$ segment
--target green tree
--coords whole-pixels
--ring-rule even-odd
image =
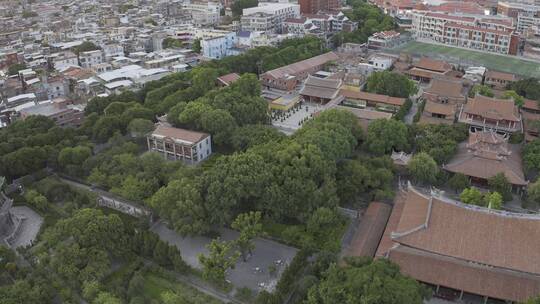
[[[26,201],[33,207],[40,211],[44,211],[47,209],[49,202],[48,204],[47,198],[35,190],[31,189],[32,190],[27,191],[24,196]]]
[[[213,135],[212,140],[214,144],[222,146],[229,143],[232,136],[236,127],[236,123],[234,119],[228,111],[220,109],[215,109],[202,114],[200,122],[203,130]]]
[[[540,170],[540,140],[536,139],[528,143],[524,146],[523,153],[523,162],[527,170]]]
[[[477,84],[473,86],[469,92],[469,97],[475,97],[477,94],[482,95],[488,97],[494,97],[494,95],[493,90],[489,87],[485,85],[481,85]]]
[[[163,40],[162,45],[163,49],[174,48],[180,48],[184,45],[183,44],[181,40],[170,37],[168,37]]]
[[[183,235],[194,234],[202,234],[209,231],[213,225],[220,224],[220,219],[215,219],[216,214],[220,216],[229,212],[228,207],[221,205],[213,205],[214,201],[209,201],[203,200],[201,193],[202,187],[202,183],[200,179],[194,178],[183,178],[171,181],[167,186],[160,189],[154,194],[150,201],[150,207],[157,209],[160,216],[168,219],[176,230]]]
[[[258,212],[251,212],[239,214],[236,218],[231,225],[232,228],[240,232],[238,237],[235,242],[239,249],[241,253],[242,257],[245,263],[247,258],[247,254],[252,255],[252,250],[256,247],[253,243],[253,239],[261,235],[262,231],[262,225],[261,221],[262,213],[257,211]]]
[[[515,91],[519,95],[529,99],[540,101],[540,83],[538,79],[532,78],[527,78],[525,79],[519,80],[510,84],[509,89]]]
[[[501,194],[500,194],[497,192],[491,192],[486,194],[484,199],[485,199],[487,207],[491,209],[499,210],[502,209],[503,201]]]
[[[525,304],[540,304],[540,296],[537,297],[533,298],[532,298],[525,302]]]
[[[23,10],[22,15],[23,18],[28,18],[37,17],[38,15],[37,13],[33,11]]]
[[[90,302],[94,300],[97,296],[99,293],[101,289],[101,287],[100,283],[94,280],[92,281],[86,281],[83,283],[82,294],[83,298]]]
[[[351,258],[347,260],[347,265],[342,267],[332,264],[324,276],[320,283],[310,288],[306,304],[331,304],[335,303],[352,304],[362,303],[369,304],[394,304],[398,302],[402,304],[421,304],[428,295],[427,289],[413,279],[401,274],[398,266],[386,259],[382,259],[372,260],[368,258]]]
[[[342,221],[339,214],[336,209],[332,209],[325,207],[321,207],[316,210],[310,218],[307,223],[307,232],[311,235],[316,239],[324,238],[325,234],[326,233],[335,227],[340,225]]]
[[[455,173],[448,181],[448,185],[457,192],[461,191],[466,188],[470,187],[470,181],[468,177],[463,174],[459,173]]]
[[[476,188],[473,187],[464,189],[460,196],[460,200],[464,203],[469,204],[481,206],[485,206],[485,202],[483,198],[483,194]]]
[[[231,9],[233,16],[233,17],[237,18],[242,15],[243,9],[248,8],[254,7],[258,6],[258,0],[237,0],[231,5]]]
[[[118,298],[111,294],[107,292],[100,292],[92,303],[93,304],[122,304],[122,301]]]
[[[27,68],[27,67],[25,63],[17,63],[10,65],[8,68],[8,75],[12,76],[13,75],[17,75],[21,69],[22,70],[23,70]]]
[[[512,99],[517,107],[522,107],[524,103],[524,98],[516,93],[517,92],[512,90],[509,90],[505,91],[502,97],[504,99]]]
[[[531,202],[538,204],[540,203],[540,179],[539,179],[533,183],[530,183],[527,188],[527,192],[528,200]]]
[[[367,150],[373,154],[380,155],[392,152],[392,150],[405,150],[408,146],[408,130],[406,125],[402,122],[396,120],[378,119],[371,123],[368,127],[367,136],[364,144]]]
[[[140,138],[145,136],[149,133],[153,131],[155,126],[153,122],[149,120],[141,118],[134,118],[129,124],[127,128],[127,129],[130,133],[132,137],[136,137]]]
[[[227,270],[235,267],[236,262],[240,255],[240,253],[233,250],[233,244],[230,242],[220,241],[219,239],[215,239],[207,245],[209,251],[208,255],[199,254],[198,258],[203,268],[203,272],[202,275],[204,279],[222,284],[225,283],[226,273]]]
[[[386,95],[394,97],[407,98],[417,93],[418,89],[415,83],[404,75],[399,74],[388,71],[383,71],[379,72],[375,72],[370,75],[367,80],[366,87],[366,91],[373,93]]]
[[[64,148],[59,152],[58,157],[58,164],[66,173],[77,176],[83,176],[82,167],[83,163],[92,155],[92,151],[89,147],[85,146],[77,146],[75,147],[68,147]]]
[[[432,184],[436,181],[439,170],[437,163],[433,159],[430,155],[424,152],[421,152],[414,155],[410,161],[408,165],[408,169],[415,181],[424,184]]]
[[[201,40],[199,39],[195,39],[192,44],[192,48],[193,52],[198,53],[196,54],[200,54],[202,49],[201,44]]]
[[[508,201],[512,200],[512,186],[509,182],[505,175],[501,172],[492,177],[488,179],[488,185],[492,191],[497,192],[501,194],[504,201]]]
[[[88,41],[84,41],[83,43],[73,48],[74,53],[77,55],[78,55],[82,52],[97,50],[101,49],[100,48],[92,42]]]

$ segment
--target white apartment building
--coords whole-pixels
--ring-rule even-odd
[[[280,3],[260,3],[257,7],[243,9],[243,15],[241,18],[242,30],[249,31],[265,31],[275,33],[281,33],[283,30],[283,25],[286,19],[293,18],[300,18],[300,7],[298,4]]]
[[[183,10],[187,12],[191,17],[192,23],[196,26],[205,26],[218,25],[220,21],[220,13],[223,6],[219,3],[207,2],[209,3],[183,3]]]
[[[95,50],[91,51],[81,52],[79,55],[79,60],[81,67],[86,68],[92,68],[92,67],[103,63],[103,54],[101,50]]]
[[[121,44],[113,43],[114,44],[110,44],[102,45],[102,49],[104,54],[105,59],[108,60],[113,57],[120,56],[124,56],[124,49],[122,45]]]
[[[411,30],[416,39],[440,43],[448,45],[473,49],[483,51],[504,54],[516,55],[518,50],[519,36],[515,33],[513,20],[510,18],[497,18],[492,16],[457,15],[419,11],[412,13],[412,26]]]
[[[78,62],[77,55],[74,53],[70,51],[63,51],[65,52],[54,53],[56,54],[51,54],[47,59],[50,65],[51,66],[58,70],[66,67],[73,66],[78,66]]]
[[[200,42],[203,56],[208,58],[215,59],[220,59],[227,56],[232,55],[231,50],[236,44],[236,32],[226,32],[221,35],[207,38],[203,38]]]
[[[119,82],[122,81],[130,81],[140,87],[144,86],[147,82],[160,79],[165,76],[170,74],[170,71],[161,68],[149,69],[145,69],[138,65],[128,65],[121,68],[103,73],[97,75],[97,79],[99,80],[104,84],[109,84],[113,83],[116,85],[120,84],[124,85],[128,82]]]

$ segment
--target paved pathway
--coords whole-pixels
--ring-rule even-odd
[[[272,291],[277,283],[279,277],[282,272],[295,255],[297,251],[297,249],[269,240],[259,238],[254,240],[255,248],[251,257],[245,262],[240,258],[235,268],[228,271],[227,278],[236,288],[247,287],[255,291],[266,290]],[[211,240],[211,238],[201,236],[189,237],[183,237],[167,227],[164,222],[159,221],[151,227],[151,231],[159,235],[161,239],[178,247],[184,260],[192,267],[199,269],[201,266],[198,260],[198,255],[208,253],[206,246]],[[219,231],[223,240],[232,240],[237,238],[238,232],[224,228]],[[275,265],[278,271],[274,274],[269,274],[269,267],[270,265]]]

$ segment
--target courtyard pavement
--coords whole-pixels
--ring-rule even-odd
[[[267,290],[272,291],[277,283],[281,274],[286,267],[297,253],[297,249],[269,240],[258,238],[254,240],[255,248],[251,257],[245,263],[240,257],[234,269],[230,269],[227,274],[227,278],[236,288],[247,287],[255,291]],[[189,266],[198,269],[202,268],[197,258],[200,253],[205,254],[209,253],[205,246],[211,241],[211,238],[202,236],[192,237],[183,237],[171,229],[169,229],[163,221],[159,221],[151,227],[151,231],[155,232],[163,240],[176,246],[180,250],[182,257]],[[224,228],[219,231],[221,235],[221,240],[235,240],[239,232]],[[272,265],[276,265],[276,273],[271,275],[268,268]]]
[[[288,135],[293,133],[303,126],[299,123],[306,118],[310,118],[313,113],[320,111],[324,109],[324,107],[320,105],[312,103],[303,102],[300,109],[293,113],[290,109],[289,113],[292,115],[283,121],[283,122],[279,119],[272,119],[272,126],[276,127]]]
[[[31,245],[36,238],[41,226],[43,223],[43,218],[37,213],[28,207],[24,206],[11,207],[11,212],[16,215],[25,218],[22,222],[18,232],[17,236],[11,245],[13,248],[17,248],[23,246]]]

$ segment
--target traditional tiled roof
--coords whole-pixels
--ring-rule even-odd
[[[240,78],[240,77],[238,74],[234,73],[230,73],[219,77],[216,79],[224,85],[228,85],[227,86],[231,84]]]
[[[401,106],[405,103],[406,99],[404,98],[393,97],[385,95],[371,93],[360,91],[354,91],[345,89],[341,89],[339,94],[347,98],[362,100],[366,100],[372,102],[383,103],[391,105]]]
[[[517,108],[511,100],[507,100],[492,98],[477,94],[474,98],[469,99],[463,110],[464,113],[473,114],[490,119],[499,120],[503,120],[519,122],[520,120],[520,116]]]
[[[447,164],[442,167],[451,172],[464,174],[468,176],[484,179],[488,179],[502,172],[511,184],[523,186],[528,183],[525,179],[523,172],[519,145],[511,145],[507,143],[507,138],[490,131],[480,131],[470,134],[469,142],[461,143],[458,147],[458,152],[452,160]]]
[[[441,114],[447,116],[451,116],[455,115],[455,105],[451,104],[445,104],[433,102],[428,100],[425,105],[424,110],[425,112],[430,113]]]
[[[512,81],[516,81],[520,78],[514,74],[510,73],[508,73],[492,70],[488,70],[485,75],[486,79],[499,79],[511,82]]]
[[[355,235],[349,247],[346,251],[346,255],[351,256],[366,256],[373,257],[375,254],[384,231],[392,209],[390,205],[378,202],[371,202],[369,205],[364,215],[362,216]]]
[[[424,90],[424,93],[429,95],[430,94],[442,97],[459,98],[465,98],[462,92],[463,88],[463,84],[461,80],[457,80],[442,78],[434,78],[431,82],[430,87]]]
[[[303,87],[300,92],[301,95],[318,97],[327,99],[331,99],[337,96],[340,87],[343,82],[339,79],[326,79],[315,77],[310,75],[306,80]]]
[[[410,186],[408,191],[401,191],[398,195],[391,215],[377,253],[378,256],[385,256],[400,265],[401,271],[420,281],[504,300],[523,301],[540,293],[540,216],[516,214],[467,205],[441,197],[422,194]]]
[[[324,54],[317,56],[301,61],[282,67],[266,72],[262,75],[267,75],[275,79],[283,78],[289,76],[295,76],[301,73],[309,70],[316,66],[322,65],[331,61],[336,60],[339,58],[334,52],[329,52]]]
[[[162,125],[158,125],[156,129],[152,132],[152,136],[168,138],[175,140],[183,141],[191,143],[196,143],[200,141],[209,136],[209,134],[200,132],[166,126]]]
[[[448,72],[448,71],[452,70],[452,66],[448,63],[444,61],[436,60],[425,57],[422,57],[420,60],[413,64],[416,68],[432,71],[442,73]]]

